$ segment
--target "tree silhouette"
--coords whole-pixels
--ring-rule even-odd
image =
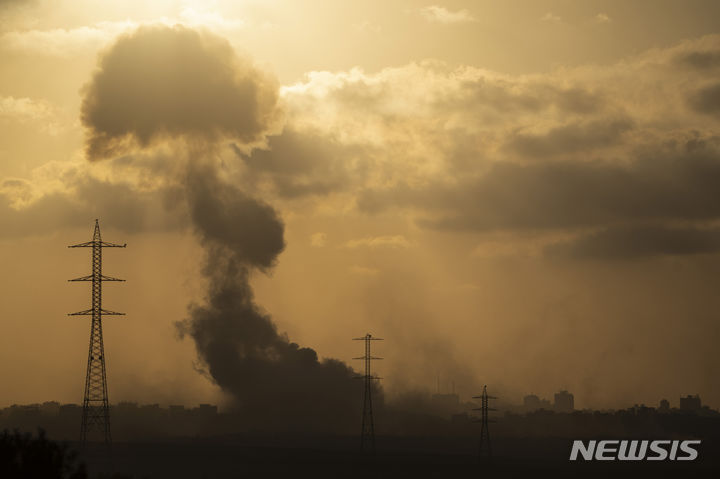
[[[76,464],[77,456],[75,452],[69,450],[67,446],[47,439],[44,430],[39,429],[37,438],[30,433],[22,434],[17,430],[11,433],[6,430],[0,436],[0,477],[9,479],[22,478],[75,479],[88,479],[84,463]]]

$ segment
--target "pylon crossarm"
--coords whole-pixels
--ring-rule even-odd
[[[100,276],[101,281],[110,281],[121,282],[125,282],[126,280],[109,276],[103,275]]]
[[[68,248],[72,248],[89,247],[93,247],[94,245],[94,241],[90,241],[88,242],[82,243],[68,246]]]
[[[68,316],[92,315],[93,315],[94,311],[93,309],[89,309],[82,311],[73,313],[69,313]],[[103,309],[100,310],[101,315],[106,316],[106,315],[125,316],[126,314],[124,313],[116,312]]]
[[[126,248],[127,244],[121,244],[123,245],[118,244],[101,241],[90,241],[73,245],[69,245],[68,248],[92,247],[97,246],[104,248],[110,247],[119,248]]]
[[[86,281],[93,281],[94,278],[92,274],[85,276],[76,278],[68,280],[69,282]],[[100,275],[100,280],[103,281],[110,281],[123,282],[126,280],[122,279],[108,276],[104,275]]]
[[[68,280],[68,282],[85,281],[92,281],[93,279],[93,274],[89,275],[72,279]]]
[[[121,244],[123,245],[111,243],[102,241],[100,241],[99,244],[102,247],[109,247],[124,248],[128,245],[126,244]]]

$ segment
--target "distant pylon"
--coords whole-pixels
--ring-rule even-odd
[[[473,396],[474,399],[481,399],[481,407],[472,409],[481,411],[481,430],[479,446],[479,457],[481,460],[486,457],[491,459],[492,455],[492,451],[490,438],[489,434],[488,423],[493,421],[488,419],[488,412],[497,410],[489,407],[489,399],[498,399],[493,396],[488,396],[487,391],[487,386],[484,384],[482,396]]]
[[[352,358],[358,360],[364,360],[365,375],[355,377],[358,379],[364,379],[364,395],[361,440],[361,450],[375,453],[375,438],[374,423],[372,405],[372,390],[373,380],[379,380],[379,377],[372,376],[371,371],[371,360],[381,360],[383,358],[371,356],[371,341],[384,340],[381,338],[377,338],[368,333],[364,337],[352,339],[365,342],[365,353],[363,357]]]
[[[76,248],[83,247],[92,248],[92,271],[90,275],[69,280],[70,281],[92,281],[91,300],[91,309],[69,314],[69,316],[87,315],[92,317],[89,350],[84,393],[81,430],[81,442],[84,447],[88,439],[88,433],[93,430],[99,430],[103,435],[105,444],[109,446],[111,442],[105,356],[104,352],[102,328],[102,315],[123,315],[125,314],[102,309],[102,281],[125,281],[120,279],[102,275],[102,248],[111,247],[125,248],[126,244],[121,245],[103,242],[101,238],[99,223],[96,218],[92,241],[69,246],[69,248]]]

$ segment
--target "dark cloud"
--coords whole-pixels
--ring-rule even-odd
[[[113,183],[85,177],[81,178],[66,178],[68,191],[48,194],[18,209],[11,206],[11,196],[0,194],[0,221],[4,226],[0,232],[0,237],[17,237],[37,235],[44,235],[48,232],[70,227],[86,227],[93,218],[102,218],[119,230],[130,233],[177,230],[185,227],[186,221],[182,210],[168,207],[168,199],[173,193],[172,188],[143,191],[139,191],[130,183]],[[12,198],[24,196],[22,192],[29,190],[29,185],[23,184],[23,180],[5,180],[2,185],[4,191],[19,188],[21,192],[14,191]]]
[[[505,148],[528,158],[541,157],[570,153],[585,152],[595,149],[612,146],[620,142],[623,134],[633,128],[633,122],[627,118],[613,118],[573,123],[553,128],[544,134],[534,134],[516,133],[507,140]],[[578,108],[582,108],[582,100],[575,100]]]
[[[507,162],[497,163],[484,175],[444,182],[437,181],[422,187],[400,184],[390,189],[370,189],[363,192],[358,199],[359,209],[372,213],[393,207],[411,207],[421,212],[419,223],[423,226],[436,229],[462,231],[557,229],[607,225],[627,221],[652,220],[710,220],[720,217],[720,146],[717,138],[693,139],[671,144],[665,150],[649,153],[626,165],[601,161],[560,161],[519,164]]]
[[[218,37],[179,26],[171,27],[143,27],[119,39],[101,60],[98,70],[86,88],[82,106],[82,121],[87,130],[87,153],[90,160],[118,155],[129,142],[145,146],[167,137],[213,141],[226,137],[249,143],[261,139],[276,118],[277,83],[252,66],[249,61],[236,56],[228,42]]]
[[[368,148],[343,144],[326,135],[309,131],[300,132],[288,127],[279,135],[269,137],[268,149],[254,149],[250,155],[243,154],[236,146],[235,150],[248,167],[249,182],[259,178],[270,178],[278,195],[282,197],[291,198],[312,195],[324,195],[345,190],[359,181],[363,174],[362,162],[355,160],[368,153]]]
[[[700,70],[708,70],[720,67],[720,50],[711,50],[709,51],[694,51],[681,54],[675,58],[675,62],[681,66],[688,66]]]
[[[531,89],[519,91],[514,91],[512,83],[499,81],[491,81],[482,77],[475,80],[468,80],[461,83],[458,92],[453,94],[450,98],[444,97],[437,102],[437,108],[445,110],[449,108],[465,108],[490,107],[499,111],[523,111],[536,113],[550,106],[550,100],[544,91]]]
[[[720,251],[720,229],[701,229],[690,227],[670,227],[655,225],[627,225],[623,226],[612,227],[590,234],[582,236],[573,241],[551,245],[546,248],[545,254],[550,257],[609,260],[619,260],[639,258],[647,258],[666,255],[691,255],[716,253]]]
[[[37,4],[37,0],[0,0],[0,10],[7,8],[15,7],[20,6],[29,6]]]
[[[606,100],[600,95],[578,87],[556,91],[555,101],[558,107],[562,110],[570,113],[585,114],[590,114],[601,110]]]
[[[482,77],[475,80],[469,80],[461,82],[458,91],[443,97],[437,102],[437,108],[447,112],[448,108],[471,109],[482,107],[489,107],[503,113],[516,112],[539,113],[553,106],[564,112],[579,114],[589,114],[594,113],[602,109],[606,102],[603,96],[599,94],[580,87],[566,88],[558,88],[551,85],[540,83],[531,84],[520,88],[511,82],[495,80],[491,81]]]
[[[696,111],[701,113],[720,116],[720,83],[715,83],[715,84],[704,87],[689,95],[688,100],[689,106]]]

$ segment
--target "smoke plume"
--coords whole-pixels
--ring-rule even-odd
[[[209,33],[176,26],[170,27],[144,27],[119,39],[102,59],[93,80],[86,88],[82,106],[81,119],[87,130],[86,152],[90,159],[107,158],[138,146],[145,147],[164,139],[181,139],[215,143],[224,138],[231,138],[245,144],[260,141],[277,120],[278,85],[276,81],[236,55],[227,41]]]
[[[146,27],[119,39],[101,60],[99,69],[85,92],[82,120],[88,132],[87,151],[89,159],[104,158],[129,148],[148,148],[160,143],[182,146],[188,159],[179,177],[171,180],[180,183],[192,228],[206,252],[203,274],[208,286],[203,303],[189,305],[187,318],[177,323],[179,332],[194,339],[198,356],[212,380],[235,398],[253,426],[309,428],[312,424],[338,429],[356,423],[360,383],[352,381],[353,371],[339,360],[320,360],[315,350],[299,346],[278,331],[270,316],[255,303],[250,278],[255,270],[269,272],[284,248],[284,225],[272,206],[243,192],[223,176],[224,169],[216,158],[220,140],[239,142],[246,145],[263,139],[277,117],[277,84],[236,56],[228,44],[218,37],[180,27]],[[149,174],[165,174],[162,168],[149,168]]]

